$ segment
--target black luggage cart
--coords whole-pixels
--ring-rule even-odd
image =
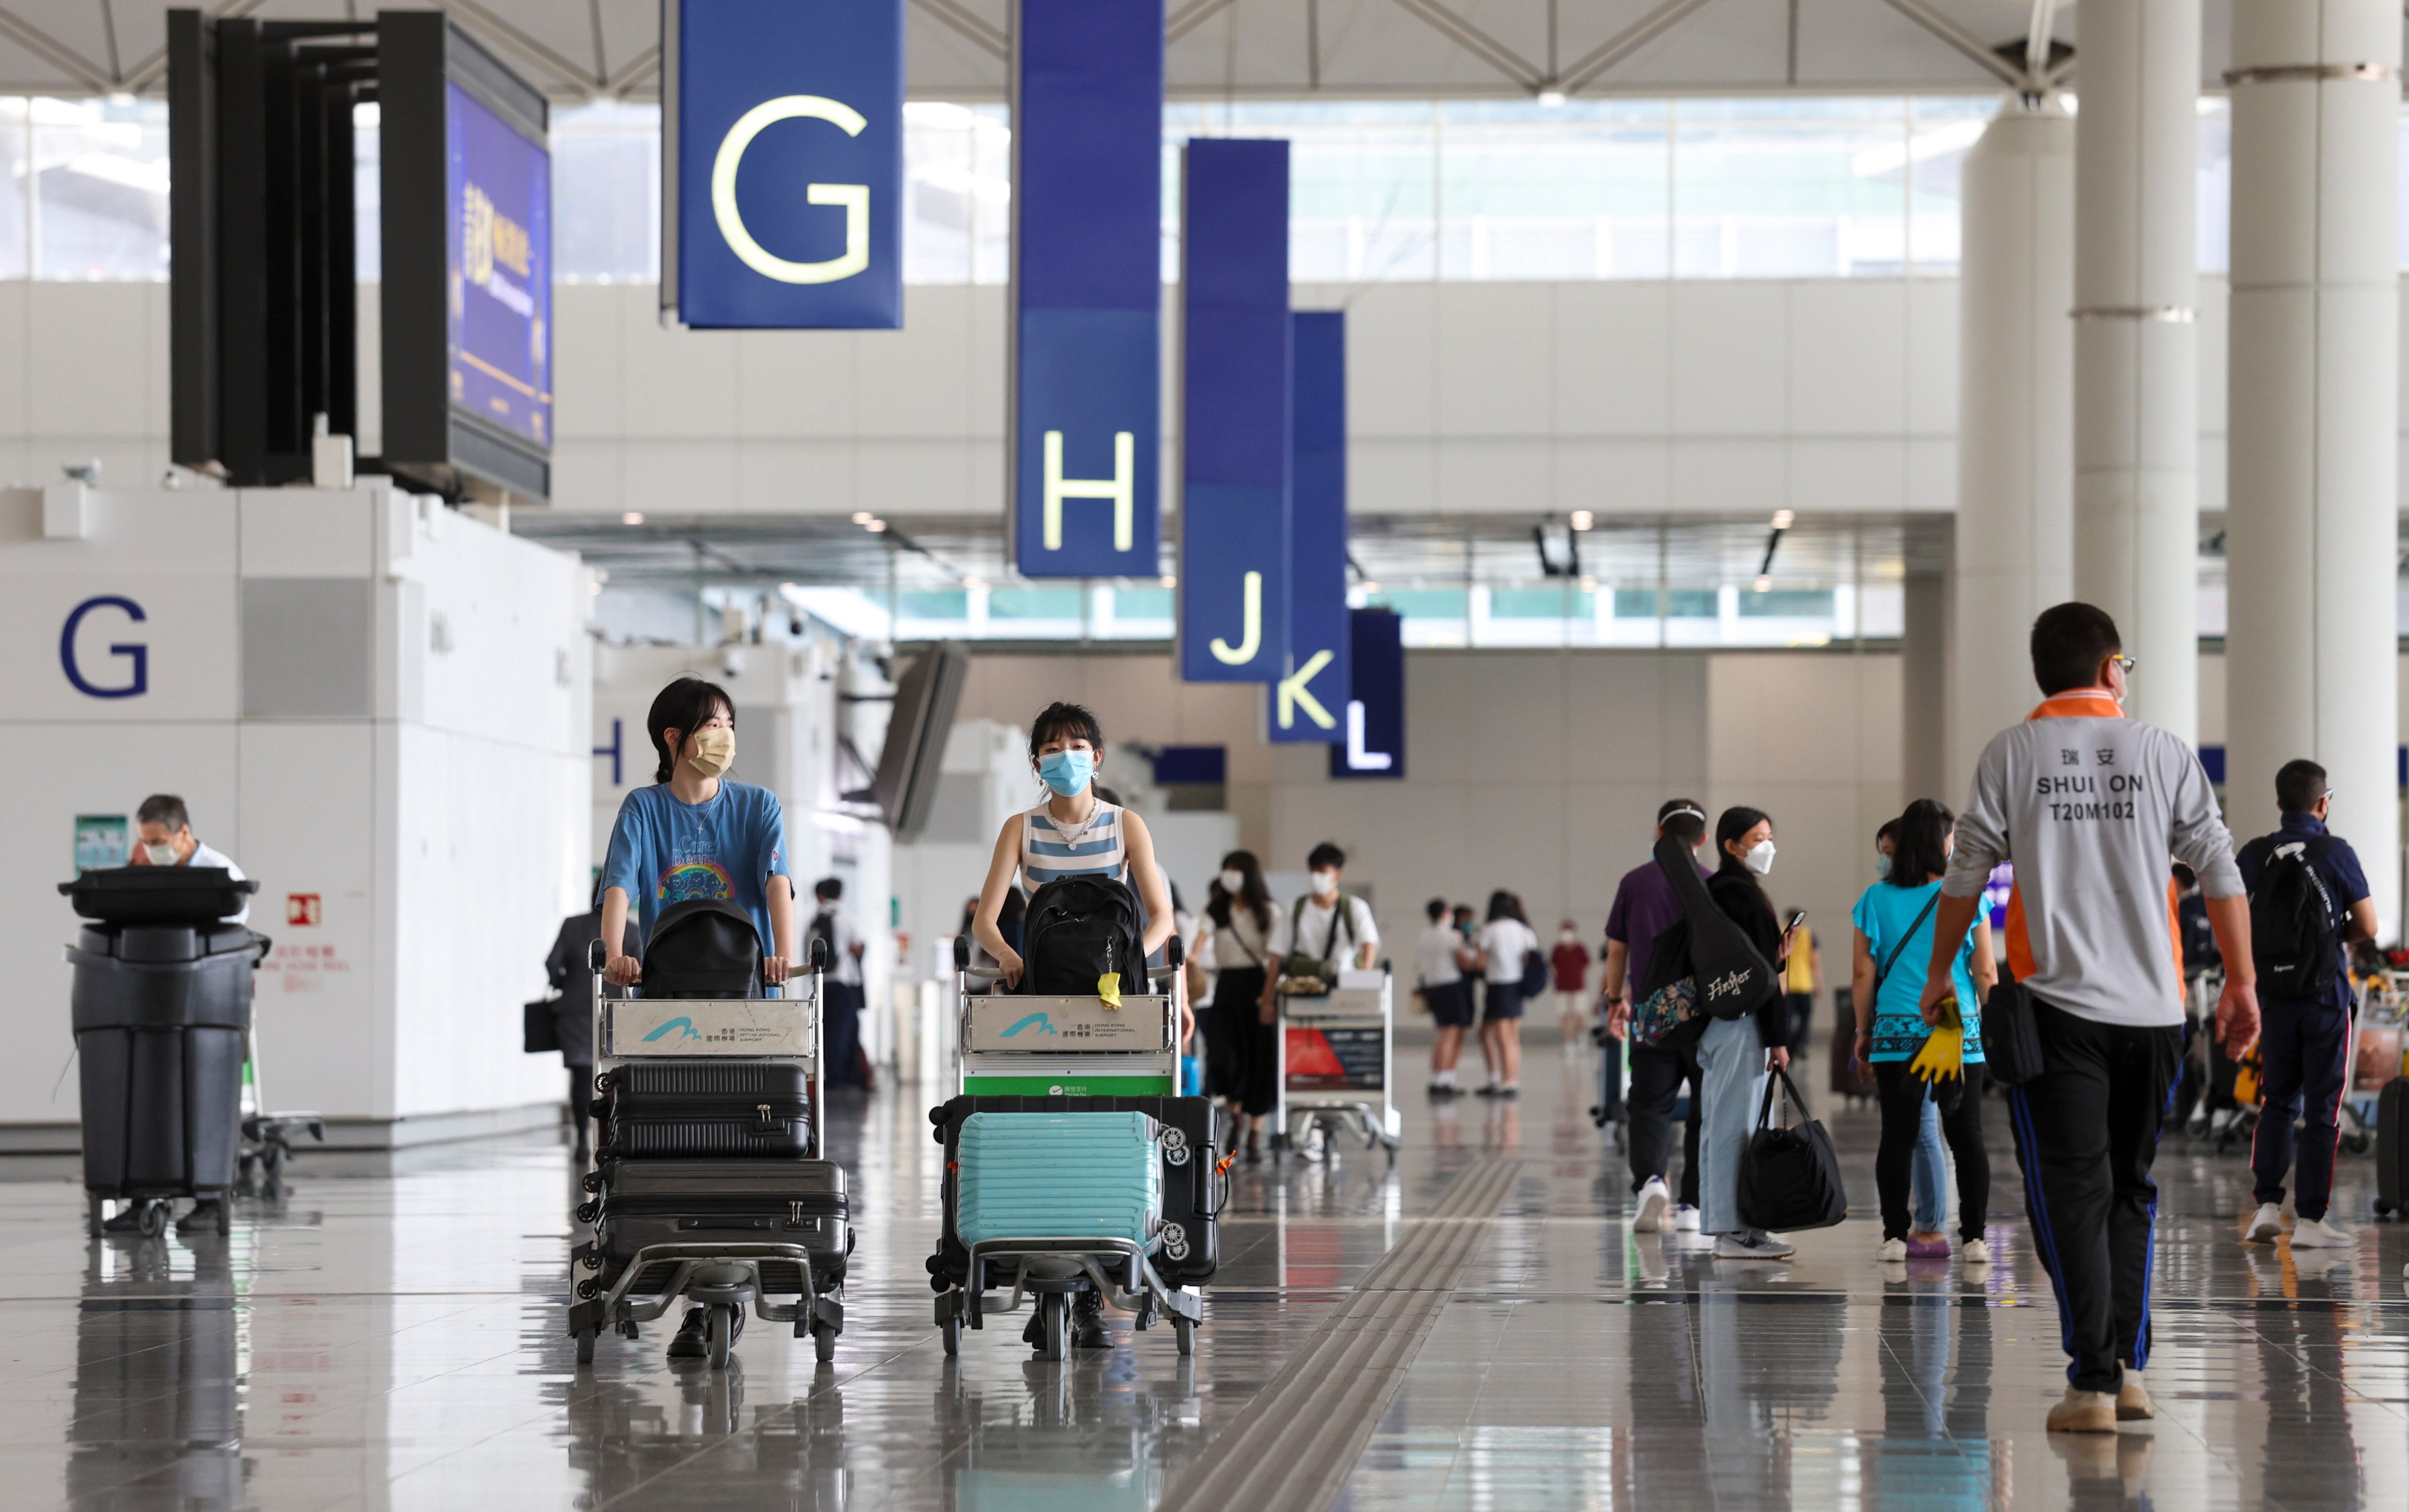
[[[598,1111],[618,1136],[606,1106],[647,1078],[672,1092],[680,1072],[696,1086],[757,1071],[767,1087],[777,1070],[801,1072],[804,1146],[801,1158],[787,1152],[793,1111],[765,1100],[743,1143],[761,1152],[718,1160],[664,1144],[634,1154],[607,1141],[583,1184],[593,1199],[577,1209],[578,1220],[597,1225],[595,1237],[572,1247],[575,1298],[566,1318],[580,1365],[588,1363],[606,1327],[630,1339],[682,1301],[704,1308],[708,1363],[723,1370],[744,1311],[791,1326],[795,1338],[811,1338],[819,1362],[830,1361],[844,1320],[841,1291],[852,1239],[844,1172],[825,1158],[823,990],[826,941],[812,941],[808,974],[788,979],[788,997],[608,998],[603,990],[604,945],[599,939],[589,945],[588,965],[595,977],[597,1085],[606,1102]],[[663,1140],[676,1138],[678,1119],[651,1126]],[[700,1117],[687,1121],[699,1138],[709,1135]]]
[[[234,1185],[241,1122],[242,1071],[252,1019],[254,971],[270,945],[267,937],[224,918],[243,909],[258,886],[222,868],[132,867],[92,871],[59,887],[87,922],[65,956],[74,969],[71,1011],[79,1068],[81,1142],[89,1231],[100,1236],[108,1202],[131,1203],[141,1234],[159,1236],[176,1199],[216,1200],[218,1233],[229,1229],[225,1200]]]

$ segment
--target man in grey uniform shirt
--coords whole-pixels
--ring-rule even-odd
[[[2036,1252],[2053,1282],[2069,1363],[2067,1394],[2047,1415],[2052,1431],[2114,1433],[2118,1421],[2156,1416],[2144,1385],[2156,1188],[2149,1176],[2161,1119],[2180,1062],[2185,1005],[2170,857],[2197,872],[2229,974],[2217,1018],[2224,1043],[2238,1056],[2258,1034],[2247,900],[2209,780],[2191,748],[2169,732],[2126,718],[2122,707],[2131,662],[2111,617],[2091,604],[2064,603],[2043,612],[2030,632],[2033,672],[2045,698],[2024,722],[1997,735],[1982,754],[1940,900],[1923,1015],[1937,1023],[1955,944],[1971,924],[1992,867],[2012,860],[2015,878],[2005,926],[2007,964],[2031,994],[2042,1071],[2007,1094]]]

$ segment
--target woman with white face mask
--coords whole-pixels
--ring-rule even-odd
[[[1235,1130],[1244,1131],[1244,1158],[1249,1164],[1261,1160],[1260,1124],[1277,1104],[1277,1050],[1275,1027],[1262,1021],[1259,1009],[1274,958],[1270,943],[1277,914],[1255,855],[1238,849],[1224,856],[1195,938],[1191,959],[1204,958],[1208,951],[1217,970],[1211,1000],[1204,1014],[1207,1058],[1207,1092],[1224,1101]]]
[[[1710,1019],[1698,1045],[1704,1104],[1700,1142],[1702,1231],[1716,1236],[1714,1254],[1719,1258],[1781,1260],[1794,1253],[1787,1241],[1744,1224],[1738,1212],[1738,1164],[1756,1117],[1768,1068],[1788,1066],[1786,1008],[1779,993],[1769,995],[1756,1013],[1738,1019]],[[1759,879],[1771,872],[1776,856],[1772,821],[1761,811],[1742,806],[1725,810],[1714,830],[1721,867],[1708,881],[1708,890],[1719,907],[1740,927],[1767,961],[1779,969],[1786,962],[1788,941]]]

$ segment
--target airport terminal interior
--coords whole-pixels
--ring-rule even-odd
[[[0,5],[0,753],[18,775],[0,812],[0,1507],[90,1509],[746,1508],[1319,1512],[1458,1508],[2399,1508],[2409,1496],[2409,658],[2402,481],[2409,130],[2395,0],[20,0]]]

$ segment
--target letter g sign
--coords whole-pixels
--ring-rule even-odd
[[[845,250],[839,257],[818,262],[798,262],[777,257],[760,246],[745,226],[736,194],[736,179],[745,151],[758,133],[772,123],[791,119],[813,119],[831,123],[850,136],[858,136],[868,123],[861,114],[843,103],[821,96],[797,94],[772,99],[745,112],[728,132],[714,157],[711,184],[714,215],[721,234],[739,259],[760,275],[785,283],[814,284],[838,281],[864,272],[870,262],[870,188],[861,184],[810,183],[804,191],[807,204],[843,208],[845,213]]]
[[[83,600],[66,616],[60,641],[60,661],[67,681],[81,694],[97,698],[120,698],[139,696],[147,692],[148,645],[141,642],[114,643],[108,646],[109,654],[130,661],[130,674],[124,682],[114,685],[98,685],[87,678],[78,663],[75,639],[84,618],[95,610],[113,609],[123,612],[132,622],[144,622],[148,616],[137,602],[120,596],[99,596]]]

